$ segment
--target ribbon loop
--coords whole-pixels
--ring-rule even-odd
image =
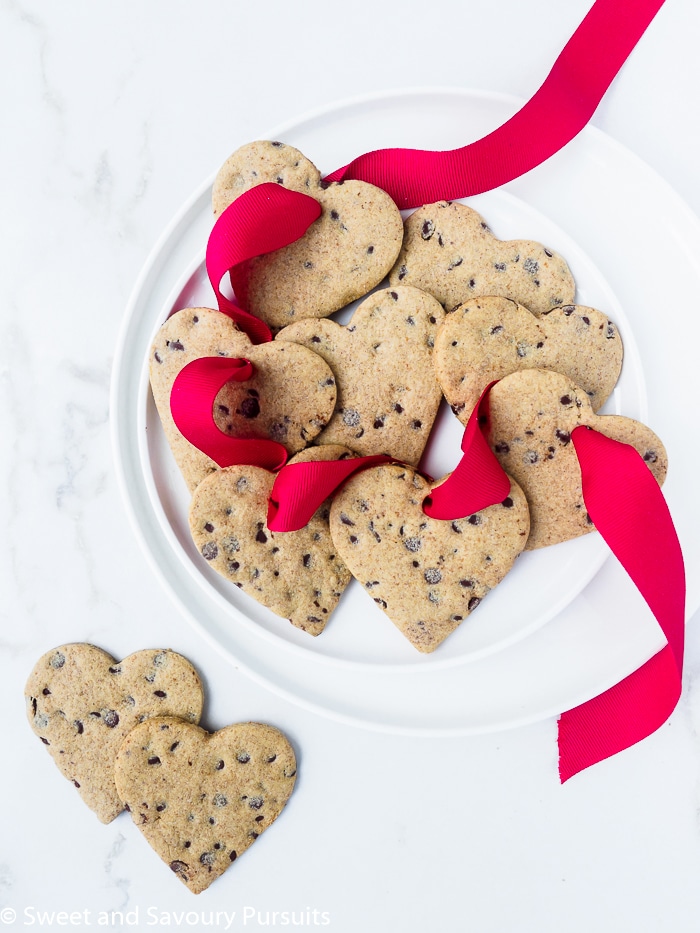
[[[281,248],[300,238],[320,215],[321,207],[318,201],[308,195],[268,182],[259,185],[243,193],[224,210],[215,223],[208,240],[206,252],[206,266],[208,275],[216,296],[219,310],[232,318],[254,343],[269,342],[273,335],[264,322],[221,293],[221,280],[234,267],[245,261]]]
[[[242,464],[256,465],[269,470],[277,470],[283,466],[287,458],[287,452],[283,445],[267,439],[233,437],[220,430],[214,419],[213,410],[216,397],[225,384],[231,380],[242,382],[251,378],[254,370],[252,363],[246,359],[219,357],[205,357],[191,361],[180,371],[173,384],[170,399],[171,412],[177,429],[192,444],[212,459],[220,467]]]

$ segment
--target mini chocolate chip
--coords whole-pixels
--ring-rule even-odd
[[[214,530],[214,526],[209,522],[207,522],[204,526],[204,530],[209,533],[212,533]]]
[[[404,409],[399,403],[395,403],[393,407],[395,412],[399,413],[403,413]]]
[[[311,566],[311,555],[309,553],[302,555],[302,560],[303,566],[307,568]]]
[[[573,401],[569,395],[565,395],[560,398],[560,403],[565,406],[571,405]]]
[[[555,431],[555,435],[560,442],[565,445],[569,443],[571,439],[570,433],[558,429]]]
[[[106,726],[110,728],[113,728],[117,726],[119,722],[119,716],[116,711],[112,710],[106,710],[103,716],[103,719]]]
[[[165,691],[161,690],[156,690],[155,692],[154,690],[154,695],[160,698],[165,698],[167,695]]]
[[[384,418],[382,417],[378,417],[374,420],[373,427],[376,429],[382,428],[384,425]]]
[[[214,542],[208,542],[204,544],[201,550],[202,555],[205,559],[209,561],[213,560],[217,557],[218,553],[218,545]]]
[[[266,757],[266,762],[269,763],[273,763],[276,759],[276,754],[272,754],[272,755],[267,758]]]
[[[179,351],[184,351],[184,345],[178,340],[173,341],[167,341],[167,345],[172,349]]]
[[[434,232],[434,224],[432,220],[428,219],[423,222],[421,231],[421,235],[424,240],[429,240],[432,236]]]
[[[367,247],[367,254],[371,254],[370,255],[374,252],[374,247],[375,246],[371,245]]]
[[[247,419],[252,419],[257,417],[260,412],[260,405],[258,401],[255,397],[248,397],[241,402],[240,409],[240,413]]]
[[[410,537],[405,539],[404,544],[407,549],[412,552],[416,552],[421,549],[422,544],[422,540],[417,537]]]
[[[258,529],[255,540],[260,543],[266,543],[268,539],[266,534],[262,529]]]
[[[481,601],[479,597],[474,596],[469,599],[468,605],[468,610],[471,612],[478,606]]]
[[[500,262],[498,263],[494,263],[494,267],[497,271],[501,272],[506,271],[506,263]]]
[[[154,358],[158,364],[162,363],[162,359],[159,354],[157,350],[154,353]]]
[[[51,692],[49,688],[47,687],[42,690],[42,694],[45,696],[51,695]]]
[[[350,526],[355,526],[355,522],[350,519],[346,514],[341,512],[340,517],[341,523]]]
[[[180,743],[179,741],[175,741],[170,747],[170,751],[173,752],[178,747]]]
[[[509,453],[510,449],[509,445],[504,442],[500,442],[494,445],[494,451],[498,454],[505,454]]]
[[[523,459],[524,464],[532,464],[537,463],[539,459],[538,455],[535,451],[529,450],[524,454]]]
[[[244,751],[237,753],[236,759],[240,763],[245,764],[249,762],[251,758],[250,754]]]
[[[181,874],[189,870],[189,866],[185,863],[179,860],[175,860],[170,863],[170,867],[173,872]]]
[[[492,327],[490,332],[491,336],[502,332],[504,329],[503,325],[497,325],[493,327]]]
[[[470,588],[474,586],[473,581],[465,579],[461,580],[460,581],[460,585],[465,588]]]
[[[512,508],[514,504],[513,500],[511,497],[507,497],[507,498],[503,500],[501,504],[506,508]]]
[[[74,723],[75,726],[77,731],[77,734],[83,734],[84,731],[84,727],[82,722],[78,720],[77,719]]]
[[[419,430],[422,426],[422,421],[418,419],[414,419],[411,423],[411,427],[416,430]]]
[[[51,667],[55,669],[59,669],[63,667],[66,659],[64,654],[57,651],[50,659],[49,663]]]
[[[344,424],[350,427],[354,427],[360,424],[361,417],[358,411],[351,409],[345,409],[342,416]]]
[[[656,463],[658,459],[656,452],[652,450],[649,450],[644,453],[643,458],[645,462],[650,463]]]
[[[474,526],[480,525],[482,521],[481,517],[477,514],[473,514],[467,518],[468,523]]]
[[[402,265],[399,269],[398,276],[397,276],[399,281],[403,280],[406,277],[407,273],[407,269],[406,265]]]
[[[539,268],[539,264],[536,259],[528,258],[523,262],[523,267],[525,271],[533,275],[538,272]]]
[[[264,799],[261,797],[251,797],[248,802],[248,805],[251,809],[260,810],[264,804]]]
[[[42,742],[46,745],[50,745],[50,744],[49,740],[42,736],[43,737],[40,737]]]
[[[474,288],[476,284],[474,279],[472,278],[471,278],[468,283],[469,287],[473,289]]]
[[[442,575],[439,569],[435,568],[427,568],[424,573],[424,577],[427,583],[433,585],[440,583],[442,579]]]
[[[161,812],[165,810],[166,808],[166,804],[162,803],[156,806],[156,810],[157,812]]]
[[[232,862],[237,858],[237,854],[235,850],[232,850],[229,857],[231,862]]]
[[[460,266],[463,262],[463,257],[462,259],[461,257],[456,260],[452,261],[447,267],[447,271],[450,271],[455,268]]]
[[[216,793],[213,798],[213,805],[217,807],[224,807],[228,805],[228,801],[225,795],[220,793]]]
[[[309,269],[313,268],[313,264],[310,260],[306,260],[304,263],[304,268]]]
[[[154,756],[149,758],[147,763],[150,765],[159,765],[161,762],[160,758],[156,756]]]
[[[339,218],[339,214],[337,210],[333,209],[332,209],[330,213],[330,216],[332,220],[337,221]]]
[[[215,855],[211,852],[205,852],[200,855],[199,861],[203,864],[210,866],[215,862]]]

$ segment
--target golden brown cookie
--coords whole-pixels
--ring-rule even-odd
[[[340,556],[370,596],[411,643],[421,652],[431,652],[473,612],[487,593],[502,580],[525,545],[529,529],[528,511],[523,492],[513,482],[510,494],[504,501],[465,518],[453,521],[433,520],[422,511],[422,503],[432,488],[426,479],[407,466],[388,464],[369,469],[355,475],[343,486],[333,501],[330,524],[333,540]]]
[[[448,312],[471,298],[486,296],[498,296],[510,298],[538,315],[556,306],[574,303],[575,284],[567,263],[561,256],[539,243],[526,240],[501,241],[495,237],[482,217],[475,211],[462,203],[442,201],[419,208],[406,219],[403,246],[390,276],[390,285],[413,285],[434,295]]]
[[[336,396],[335,377],[323,359],[306,348],[287,343],[270,342],[256,345],[225,314],[206,308],[188,308],[175,313],[161,327],[151,348],[150,377],[153,395],[164,430],[176,460],[191,490],[206,476],[217,468],[215,462],[187,441],[175,426],[170,409],[170,395],[174,381],[182,369],[193,360],[209,356],[249,359],[255,370],[252,378],[245,382],[228,382],[218,394],[214,406],[214,418],[221,431],[239,438],[261,437],[280,442],[291,454],[301,450],[316,436],[332,415]]]
[[[617,327],[601,312],[584,306],[568,305],[552,309],[535,318],[526,308],[507,298],[485,297],[472,299],[448,314],[436,337],[434,357],[437,376],[447,400],[462,423],[466,423],[483,390],[490,383],[520,369],[548,369],[565,374],[585,390],[595,411],[602,406],[614,388],[622,367],[623,348]]]
[[[124,740],[116,760],[116,780],[119,793],[131,812],[132,818],[151,846],[183,883],[196,894],[203,891],[232,864],[279,815],[293,790],[296,772],[295,755],[290,743],[278,729],[259,723],[244,723],[231,725],[211,734],[196,726],[175,718],[157,717],[136,727]]]
[[[324,317],[366,294],[387,275],[398,255],[403,233],[401,214],[392,199],[381,189],[361,181],[324,183],[317,168],[296,149],[280,142],[256,141],[241,147],[221,167],[213,186],[213,208],[216,216],[245,191],[264,182],[273,182],[311,196],[320,203],[323,212],[299,240],[277,251],[253,259],[234,269],[232,280],[237,298],[246,308],[276,330],[298,319]]]
[[[583,502],[580,468],[571,438],[572,431],[579,425],[586,425],[611,438],[631,445],[639,452],[660,484],[664,481],[668,463],[663,444],[653,431],[639,422],[624,416],[594,414],[587,394],[568,377],[548,371],[528,370],[507,376],[492,388],[489,399],[491,424],[489,437],[491,445],[503,467],[521,486],[527,498],[531,516],[531,530],[526,549],[534,549],[567,540],[595,530]]]
[[[330,536],[328,521],[330,503],[324,501],[305,527],[293,532],[271,532],[267,525],[268,502],[276,474],[254,466],[232,466],[210,475],[195,489],[190,508],[190,529],[196,546],[203,558],[219,573],[273,612],[312,635],[317,635],[323,630],[351,577],[337,553]],[[334,445],[308,448],[289,462],[343,459],[351,455],[347,449]]]
[[[203,699],[202,684],[196,671],[184,657],[170,650],[141,650],[118,662],[103,650],[88,644],[67,644],[49,651],[38,661],[29,678],[25,690],[28,718],[32,728],[46,746],[63,775],[75,785],[84,801],[105,824],[113,820],[124,808],[114,783],[114,762],[121,742],[133,727],[153,716],[174,715],[193,723],[199,722]]]
[[[443,309],[431,295],[411,287],[397,287],[376,291],[361,302],[346,327],[327,320],[299,322],[280,331],[275,342],[293,342],[314,350],[327,362],[334,374],[337,386],[336,408],[326,427],[318,435],[316,443],[344,444],[362,455],[385,454],[414,465],[418,463],[426,443],[441,400],[441,392],[432,363],[435,335],[444,317]]]

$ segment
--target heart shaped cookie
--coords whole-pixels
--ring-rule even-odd
[[[418,209],[406,219],[403,246],[390,276],[390,284],[408,284],[421,288],[435,296],[448,311],[471,298],[485,296],[509,297],[538,315],[557,305],[572,304],[576,286],[567,264],[563,258],[541,244],[526,240],[501,241],[495,237],[482,217],[474,210],[461,203],[441,201]]]
[[[203,891],[232,864],[279,815],[289,798],[295,783],[296,763],[293,749],[283,734],[272,726],[256,723],[234,724],[211,734],[198,727],[174,718],[159,717],[136,727],[125,739],[119,751],[115,770],[117,787],[136,824],[152,847],[182,882],[195,894]]]
[[[653,431],[639,422],[624,416],[594,414],[587,394],[568,377],[548,371],[528,370],[507,376],[492,388],[489,399],[491,425],[489,437],[490,443],[503,468],[523,487],[530,508],[531,530],[526,549],[534,549],[567,540],[595,530],[582,498],[580,466],[571,440],[571,433],[578,425],[586,425],[613,439],[633,446],[646,462],[659,484],[663,483],[667,469],[667,456],[663,444]]]
[[[554,308],[535,318],[526,308],[506,298],[486,297],[467,301],[448,314],[436,337],[434,357],[437,376],[447,400],[462,423],[466,423],[483,390],[490,383],[520,369],[549,369],[566,375],[585,390],[595,411],[599,409],[613,390],[621,371],[623,352],[622,343],[616,326],[599,311],[583,306],[567,305]]]
[[[355,311],[349,324],[345,327],[329,320],[299,322],[280,331],[274,342],[293,342],[312,349],[326,361],[334,373],[337,386],[336,408],[327,425],[318,436],[317,443],[343,444],[363,455],[386,454],[411,464],[417,465],[427,440],[442,397],[432,363],[435,335],[445,315],[440,304],[426,293],[411,287],[378,290],[366,298]]]
[[[316,436],[329,419],[334,408],[336,396],[335,377],[321,357],[303,347],[273,342],[256,345],[224,314],[207,308],[188,308],[175,313],[161,327],[151,348],[150,379],[155,403],[174,456],[191,490],[218,466],[210,458],[187,441],[175,426],[170,409],[170,394],[177,375],[192,360],[203,357],[247,358],[252,362],[255,371],[251,379],[244,383],[228,382],[218,394],[214,406],[214,419],[222,431],[239,438],[264,437],[282,443],[291,454],[299,451]]]
[[[203,558],[219,573],[279,616],[286,617],[296,626],[313,635],[319,634],[324,628],[350,578],[350,574],[336,554],[328,527],[329,502],[323,503],[306,526],[295,532],[271,532],[267,525],[268,502],[276,474],[254,466],[232,466],[210,475],[195,489],[190,508],[190,527],[193,539]],[[333,445],[306,449],[289,462],[340,459],[352,455],[347,449]]]
[[[366,470],[353,476],[335,497],[331,510],[330,525],[334,544],[353,575],[408,640],[421,652],[432,652],[479,604],[486,594],[502,580],[525,545],[529,529],[528,510],[524,495],[516,484],[512,482],[510,494],[504,501],[463,519],[448,521],[432,519],[423,512],[422,503],[432,489],[428,481],[409,467],[390,464]]]
[[[148,718],[160,715],[174,715],[193,723],[199,722],[203,700],[202,684],[196,671],[185,658],[169,650],[141,650],[119,662],[102,650],[89,644],[67,644],[48,652],[38,661],[29,677],[25,690],[28,718],[32,728],[46,746],[63,775],[75,785],[84,801],[105,824],[111,822],[124,808],[114,782],[114,763],[121,742],[133,727]]]
[[[379,188],[361,181],[325,183],[316,167],[297,150],[280,142],[257,141],[238,149],[220,169],[213,186],[213,208],[216,216],[246,190],[264,182],[273,182],[311,196],[320,202],[322,213],[302,238],[286,247],[243,264],[232,273],[232,281],[237,298],[245,308],[263,320],[274,330],[299,319],[324,317],[366,294],[384,278],[394,264],[402,242],[403,230],[400,212],[389,196]]]

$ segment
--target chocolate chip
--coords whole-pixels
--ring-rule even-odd
[[[173,341],[167,341],[167,346],[174,350],[179,351],[184,351],[184,345],[178,340]]]
[[[411,427],[416,430],[418,430],[422,427],[422,423],[419,419],[414,419],[411,423]]]
[[[345,409],[342,416],[344,424],[350,427],[354,427],[360,424],[361,417],[358,411],[351,409]]]
[[[260,406],[258,400],[254,397],[248,397],[241,402],[240,409],[240,413],[247,419],[252,419],[257,417],[260,412]]]
[[[495,453],[500,454],[509,454],[510,448],[508,444],[504,442],[500,442],[495,444],[494,449]]]
[[[501,272],[506,271],[506,264],[502,262],[498,262],[500,263],[494,263],[494,267],[497,271]]]
[[[108,669],[110,673],[115,674],[121,673],[121,669],[122,670],[120,666],[116,666],[114,667],[109,667]]]
[[[205,852],[200,855],[199,861],[204,865],[210,866],[214,864],[215,858],[214,853],[210,852]]]
[[[446,271],[450,271],[457,267],[459,267],[463,262],[463,258],[460,257],[449,264]]]
[[[433,585],[440,583],[442,579],[442,575],[439,569],[435,568],[427,568],[424,573],[424,578],[428,584]]]
[[[560,404],[567,406],[571,405],[573,401],[569,395],[565,395],[560,398]]]
[[[533,275],[538,272],[539,268],[539,264],[536,260],[531,258],[527,258],[523,264],[523,267],[525,271]]]
[[[214,542],[207,542],[201,549],[202,556],[209,561],[213,560],[217,557],[218,553],[218,545]]]
[[[155,756],[149,758],[147,763],[150,765],[157,765],[161,764],[161,761],[159,757]]]
[[[478,606],[481,601],[479,597],[474,596],[469,599],[468,605],[468,610],[471,612]]]
[[[460,580],[460,585],[465,588],[470,588],[474,586],[473,581],[467,579],[464,579]]]
[[[410,537],[405,539],[404,544],[407,549],[412,552],[417,552],[422,546],[422,540],[417,537]]]
[[[154,695],[160,698],[165,698],[167,695],[165,691],[161,690],[156,690],[155,692],[154,690]]]
[[[267,536],[261,527],[256,534],[255,540],[259,543],[266,543],[268,539]]]
[[[403,280],[406,277],[407,273],[407,269],[406,265],[402,265],[400,268],[397,276],[399,281]]]
[[[523,459],[524,464],[532,464],[537,463],[539,459],[538,455],[535,451],[529,450],[524,454]]]
[[[374,429],[379,429],[383,427],[384,425],[384,418],[385,417],[381,416],[375,419],[373,425]]]
[[[511,497],[507,497],[507,498],[503,500],[501,504],[506,508],[512,508],[514,504],[513,500]]]
[[[422,227],[421,231],[421,235],[424,240],[429,240],[433,236],[434,230],[434,224],[432,220],[429,219],[424,221]]]
[[[216,793],[213,798],[213,805],[216,807],[224,807],[228,805],[228,801],[225,795],[220,793]]]
[[[644,453],[643,458],[645,462],[650,463],[656,463],[658,459],[656,452],[652,450],[649,450]]]
[[[237,858],[237,854],[235,850],[232,850],[229,857],[231,862],[232,862]]]
[[[273,763],[276,759],[276,754],[273,754],[265,760],[268,763]]]
[[[119,716],[116,711],[112,710],[106,710],[103,715],[103,720],[106,726],[110,728],[114,728],[118,725],[119,721]]]
[[[332,220],[337,221],[339,218],[339,214],[337,210],[333,209],[332,209],[330,213],[330,216]]]
[[[371,254],[370,255],[374,252],[374,247],[375,246],[371,245],[367,247],[367,254]]]
[[[312,561],[311,554],[308,553],[303,555],[302,560],[303,566],[306,568],[310,567]]]
[[[355,522],[350,519],[346,514],[341,512],[340,517],[341,523],[348,526],[355,526]]]
[[[75,726],[77,731],[77,734],[83,734],[84,731],[84,727],[82,722],[78,720],[77,719],[74,723]]]
[[[555,431],[555,435],[560,442],[564,445],[566,445],[571,441],[571,436],[568,432],[558,429]]]
[[[51,667],[55,669],[59,669],[63,667],[66,659],[64,654],[58,651],[50,658],[49,663]]]
[[[251,797],[248,802],[248,806],[252,809],[256,810],[260,810],[264,804],[264,799],[261,797]]]
[[[251,759],[250,754],[244,751],[237,753],[236,759],[239,763],[244,764],[248,763]]]
[[[204,530],[209,533],[211,533],[214,531],[214,527],[212,523],[208,522],[204,525]]]
[[[189,866],[185,863],[179,860],[175,860],[170,863],[170,867],[173,872],[183,875],[185,881],[187,877],[184,873],[189,870]]]
[[[468,523],[474,526],[480,525],[482,521],[481,517],[477,514],[473,514],[467,518]]]
[[[458,525],[456,521],[451,523],[451,527],[453,531],[453,532],[461,534],[462,532],[461,528]]]

